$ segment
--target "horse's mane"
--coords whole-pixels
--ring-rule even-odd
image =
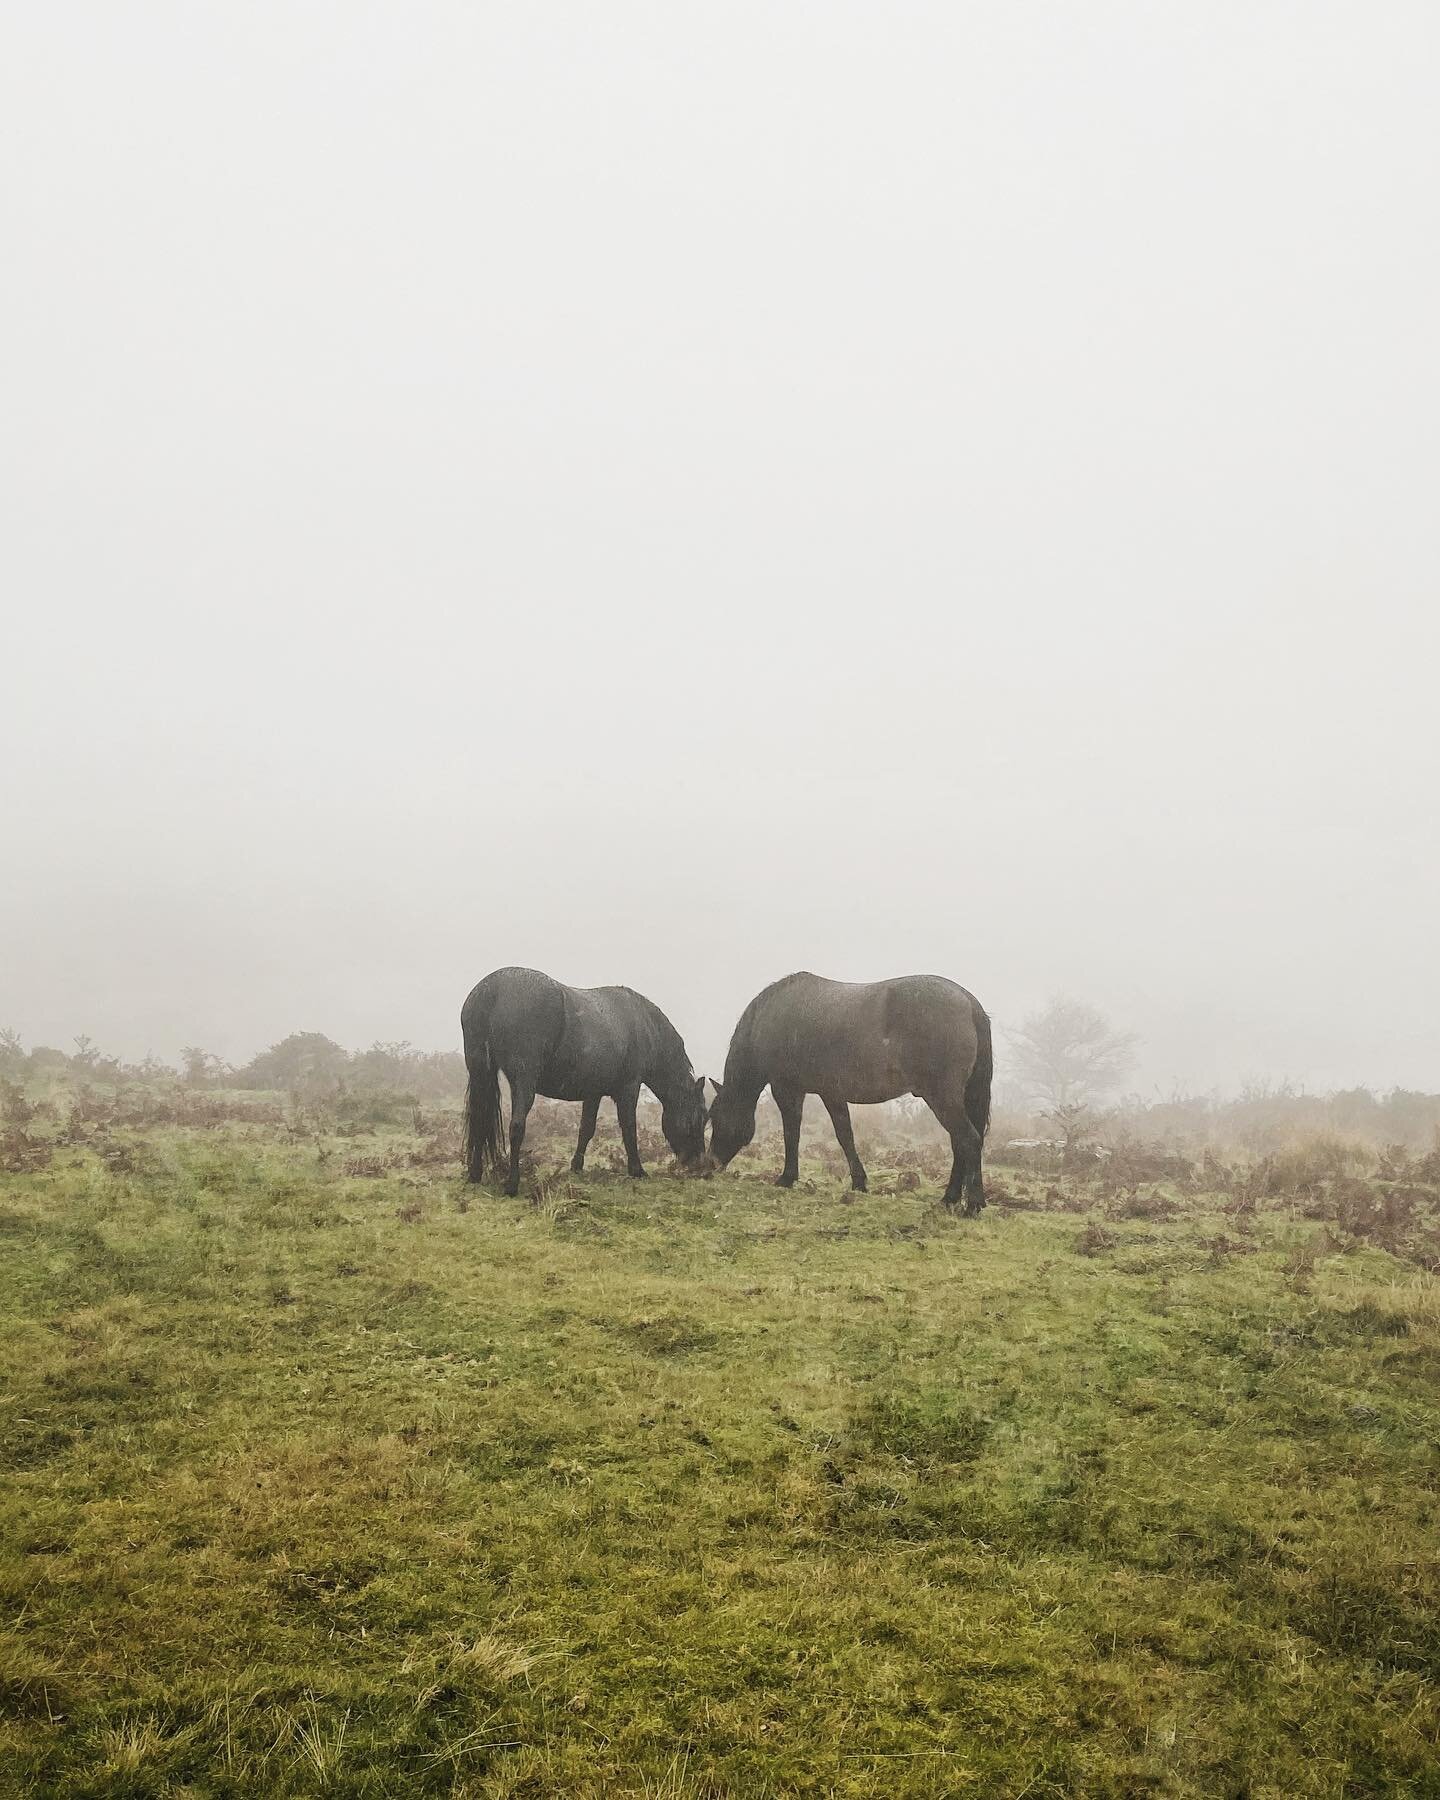
[[[625,985],[618,985],[617,991],[625,993],[640,1003],[658,1030],[664,1050],[673,1056],[684,1069],[691,1070],[693,1066],[685,1046],[682,1034],[660,1007],[647,996]]]

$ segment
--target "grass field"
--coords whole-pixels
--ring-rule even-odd
[[[852,1200],[814,1161],[794,1193],[767,1186],[761,1160],[711,1181],[553,1176],[517,1202],[462,1187],[444,1134],[303,1135],[270,1120],[78,1130],[41,1166],[0,1177],[0,1581],[0,1790],[7,1794],[657,1796],[1440,1795],[1440,1284],[1419,1260],[1289,1202],[1143,1182],[1109,1189],[999,1171],[1000,1203],[974,1223],[940,1215],[933,1181],[876,1169],[876,1194]]]

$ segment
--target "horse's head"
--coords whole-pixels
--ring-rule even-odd
[[[692,1082],[687,1077],[662,1105],[662,1130],[668,1144],[681,1163],[692,1167],[703,1159],[706,1151],[705,1138],[706,1111],[703,1091],[705,1078],[701,1076]]]
[[[756,1127],[756,1108],[754,1102],[748,1103],[733,1087],[728,1091],[717,1081],[709,1115],[711,1130],[710,1154],[722,1168],[753,1140]]]

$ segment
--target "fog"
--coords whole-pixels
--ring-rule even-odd
[[[62,4],[9,8],[0,41],[0,129],[4,135],[0,583],[0,1024],[65,1047],[81,1031],[125,1056],[197,1043],[237,1060],[292,1029],[450,1047],[467,987],[510,961],[649,992],[717,1073],[732,1022],[757,987],[798,966],[849,979],[935,969],[971,986],[1003,1025],[1064,989],[1141,1035],[1138,1086],[1230,1087],[1250,1075],[1440,1089],[1436,696],[1440,462],[1440,287],[1433,5],[662,5]]]

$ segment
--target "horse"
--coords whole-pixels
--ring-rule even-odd
[[[738,1021],[709,1113],[712,1157],[722,1168],[754,1138],[756,1105],[768,1082],[784,1129],[785,1159],[776,1184],[788,1188],[796,1182],[802,1107],[807,1093],[818,1093],[827,1109],[856,1191],[867,1191],[866,1174],[854,1144],[848,1103],[879,1103],[911,1092],[925,1101],[950,1137],[954,1160],[943,1202],[974,1216],[985,1204],[981,1164],[989,1118],[993,1060],[991,1021],[982,1006],[966,989],[939,975],[914,975],[873,983],[845,983],[799,971],[766,988],[750,1002]]]
[[[630,1177],[643,1178],[636,1128],[636,1110],[641,1084],[650,1088],[662,1105],[662,1130],[675,1155],[688,1166],[705,1158],[704,1076],[696,1077],[678,1031],[656,1004],[623,985],[576,989],[535,970],[508,966],[490,973],[473,988],[462,1006],[461,1022],[467,1071],[465,1150],[468,1180],[481,1182],[487,1160],[501,1170],[503,1133],[498,1078],[503,1071],[512,1096],[505,1194],[518,1194],[520,1153],[534,1096],[582,1102],[581,1122],[571,1171],[581,1173],[602,1097],[614,1098]]]

